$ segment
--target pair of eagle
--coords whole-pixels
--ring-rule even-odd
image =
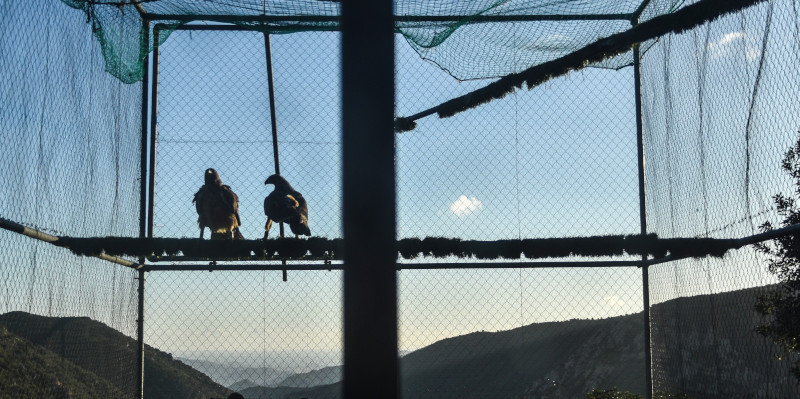
[[[198,223],[200,230],[200,239],[202,239],[206,226],[211,230],[211,239],[244,239],[239,229],[241,223],[238,208],[238,197],[228,185],[224,185],[215,169],[210,168],[205,171],[204,178],[204,184],[195,194],[193,199],[198,215]],[[288,181],[279,175],[270,175],[264,184],[273,184],[275,188],[264,200],[264,212],[267,217],[265,228],[264,238],[266,239],[273,222],[287,223],[295,235],[311,235],[308,225],[308,213],[307,204],[303,196],[291,187]]]

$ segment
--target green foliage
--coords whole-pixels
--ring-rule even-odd
[[[607,390],[603,390],[595,388],[590,392],[586,394],[586,398],[591,399],[642,399],[642,395],[635,394],[627,391],[623,392],[619,391],[616,387]]]
[[[690,396],[683,393],[678,393],[676,394],[659,391],[658,391],[653,394],[653,399],[692,399]]]
[[[4,326],[0,325],[0,398],[12,398],[31,397],[75,399],[107,398],[111,399],[131,397],[122,392],[107,381],[48,350],[10,332]]]
[[[771,339],[788,353],[800,353],[800,235],[790,234],[771,241],[754,245],[756,250],[767,256],[768,270],[779,278],[780,282],[769,292],[760,296],[756,304],[756,310],[763,315],[768,316],[768,320],[755,328],[760,334]],[[785,227],[800,223],[800,210],[795,199],[800,195],[800,133],[798,140],[785,154],[781,167],[794,181],[794,196],[786,196],[780,193],[773,196],[777,211],[782,218],[781,227]],[[796,361],[791,368],[796,378],[800,381],[800,361]],[[765,222],[759,227],[766,233],[774,228],[770,222]]]
[[[632,393],[625,391],[619,391],[616,387],[606,390],[594,389],[590,392],[586,394],[586,398],[591,399],[643,399],[642,395]],[[653,399],[693,399],[689,396],[682,393],[675,394],[658,391],[653,394]]]

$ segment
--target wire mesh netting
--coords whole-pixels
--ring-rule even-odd
[[[632,71],[587,70],[562,82],[519,95],[477,111],[478,116],[420,123],[418,130],[397,136],[398,237],[439,236],[483,240],[589,234],[633,234],[639,229],[635,135]],[[545,391],[564,396],[590,391],[594,384],[627,384],[639,393],[644,391],[642,316],[623,316],[642,312],[639,269],[599,269],[406,271],[400,274],[400,350],[404,355],[403,393],[410,397],[458,397],[527,394],[533,398]],[[341,381],[341,274],[337,272],[291,272],[284,284],[278,272],[148,273],[146,340],[230,387],[265,396],[292,389],[312,395],[336,394],[338,387],[317,388]],[[169,41],[159,48],[157,164],[155,198],[155,236],[190,237],[197,233],[196,217],[190,202],[206,168],[214,167],[239,196],[243,236],[261,238],[265,219],[261,201],[272,188],[263,184],[264,178],[275,171],[263,34],[258,32],[190,30],[172,31]],[[280,171],[308,200],[310,225],[314,236],[341,237],[339,167],[341,161],[338,32],[271,35]],[[561,384],[529,370],[531,356],[554,336],[577,349],[585,339],[605,339],[619,331],[633,332],[625,342],[632,372],[616,379],[601,374],[580,384]],[[459,83],[423,60],[398,36],[398,109],[413,110],[479,87],[479,82]],[[445,360],[433,361],[427,347],[445,339],[462,338],[487,330],[466,348],[444,350]],[[472,366],[481,361],[503,362],[509,356],[516,371],[498,382],[497,375]],[[614,323],[581,326],[576,332],[562,320],[622,316]],[[511,355],[517,336],[524,337],[525,352]],[[469,262],[475,260],[422,258],[413,262]],[[581,356],[578,351],[564,354],[558,365]],[[465,374],[472,383],[465,385],[456,376]],[[570,159],[572,153],[581,153],[581,163]],[[597,123],[606,114],[620,117]],[[584,110],[578,119],[574,114],[576,107]],[[616,185],[601,184],[615,178]]]
[[[500,397],[553,395],[559,397],[571,397],[608,384],[621,384],[637,393],[644,390],[644,341],[639,270],[583,269],[402,271],[399,275],[399,315],[403,397]],[[290,396],[336,397],[341,386],[341,271],[291,272],[288,282],[281,282],[279,271],[239,272],[149,272],[146,340],[223,384],[252,397]],[[568,381],[571,364],[593,362],[613,369],[616,361],[625,362],[629,368],[620,376],[596,371],[580,381]],[[586,348],[615,344],[616,348],[598,357]],[[602,289],[596,289],[596,281],[603,281]]]
[[[264,236],[263,198],[274,188],[264,180],[278,169],[307,198],[312,236],[333,239],[342,237],[341,36],[336,31],[339,2],[161,2],[67,2],[69,6],[38,1],[19,6],[0,1],[0,125],[3,147],[0,216],[57,236],[140,236],[140,206],[152,205],[153,238],[198,238],[197,213],[192,201],[207,168],[214,168],[238,196],[242,235],[249,240]],[[753,303],[777,281],[750,246],[719,258],[682,259],[649,266],[650,291],[645,291],[640,267],[585,265],[584,261],[637,261],[639,256],[545,259],[569,263],[533,265],[528,258],[502,259],[506,266],[466,257],[401,259],[398,275],[398,326],[402,396],[411,398],[580,397],[595,388],[647,393],[643,297],[650,299],[653,390],[696,397],[792,397],[799,392],[787,360],[775,361],[781,350],[754,330],[762,320]],[[640,233],[635,80],[632,51],[583,69],[446,119],[421,118],[413,131],[396,134],[397,238],[443,237],[487,241],[534,238],[633,235]],[[776,219],[772,195],[793,190],[779,163],[798,131],[798,2],[773,0],[680,34],[672,34],[642,43],[641,81],[646,168],[647,230],[662,237],[738,238],[758,233],[761,222]],[[341,397],[343,319],[342,264],[289,260],[287,265],[329,266],[332,270],[281,271],[170,271],[196,261],[197,268],[281,266],[281,262],[177,259],[148,262],[144,326],[145,398],[224,397],[236,390],[248,397]],[[0,391],[13,397],[60,397],[77,390],[96,397],[136,396],[137,272],[3,230],[0,234],[0,335],[3,345]],[[635,14],[641,22],[678,9],[678,2],[499,2],[472,2],[445,9],[428,2],[397,2],[396,115],[409,115],[486,86],[493,78],[558,58],[603,37],[628,29]],[[154,135],[153,199],[140,204],[142,161],[147,167],[147,134]],[[149,84],[157,80],[141,118],[145,49],[157,48]],[[139,11],[163,15],[149,26],[159,47],[148,41]],[[175,23],[190,15],[227,16],[227,22]],[[274,96],[270,97],[267,55],[273,64]],[[274,99],[277,142],[273,139],[270,101]],[[268,36],[254,28],[277,30]]]
[[[674,0],[657,0],[534,2],[522,0],[489,0],[440,3],[415,0],[394,1],[397,28],[420,54],[462,80],[496,77],[521,71],[531,66],[556,59],[600,39],[630,29],[632,19],[642,22],[673,11],[685,2]],[[336,28],[341,5],[336,1],[208,1],[198,2],[179,0],[101,2],[89,0],[62,0],[73,7],[84,10],[92,22],[98,39],[106,49],[110,72],[127,83],[141,79],[142,63],[141,50],[153,47],[146,42],[135,17],[139,11],[161,16],[172,28],[188,20],[218,20],[263,28],[267,27],[300,31],[307,30],[315,31]],[[617,69],[633,63],[632,52],[596,65]],[[139,33],[131,35],[118,34],[124,29]]]
[[[740,237],[757,233],[759,224],[777,219],[772,195],[792,192],[790,179],[780,171],[781,159],[796,137],[799,113],[796,91],[798,51],[797,2],[771,2],[683,34],[666,36],[643,57],[643,96],[647,157],[648,230],[663,236]],[[766,270],[764,260],[747,247],[718,260],[684,260],[651,267],[651,288],[653,307],[654,384],[658,390],[686,393],[694,397],[774,397],[797,396],[797,387],[787,366],[773,360],[781,352],[754,330],[764,320],[755,310],[756,297],[769,289],[761,288],[776,281]],[[764,365],[759,373],[751,372],[754,364]],[[769,380],[756,383],[763,374],[772,376]]]
[[[26,3],[0,2],[0,127],[3,153],[0,170],[0,216],[58,235],[138,235],[138,222],[141,84],[125,85],[104,71],[105,62],[84,14],[54,2],[39,1]],[[0,234],[0,335],[2,342],[0,393],[1,397],[71,397],[70,390],[80,390],[85,397],[128,398],[135,388],[136,341],[119,337],[136,335],[136,273],[93,258],[77,258],[67,250],[3,230]],[[93,335],[110,327],[120,332],[106,340]]]

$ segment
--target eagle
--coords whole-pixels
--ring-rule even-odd
[[[204,184],[195,194],[193,199],[198,215],[198,223],[200,230],[200,239],[203,239],[204,230],[207,226],[211,232],[211,239],[244,239],[238,228],[241,224],[238,209],[238,196],[231,190],[230,186],[223,184],[216,169],[210,168],[205,171],[204,178]]]
[[[288,223],[291,230],[296,236],[303,235],[310,236],[311,234],[308,224],[308,209],[306,201],[303,196],[292,187],[286,179],[279,175],[275,174],[268,177],[264,184],[274,184],[274,190],[264,199],[264,212],[267,217],[267,221],[265,227],[264,239],[266,239],[273,222],[282,223]]]

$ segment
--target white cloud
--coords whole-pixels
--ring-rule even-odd
[[[747,35],[743,32],[729,32],[723,36],[719,41],[708,43],[707,48],[712,59],[723,57],[731,53],[731,47],[740,41],[744,41],[745,56],[749,62],[757,59],[761,56],[761,52],[760,48],[749,45],[746,42]]]
[[[450,211],[454,213],[456,216],[460,217],[468,215],[482,209],[483,205],[482,202],[473,196],[468,198],[467,196],[461,195],[458,199],[449,206]]]
[[[610,296],[607,296],[603,298],[606,303],[611,306],[622,306],[626,303],[618,296],[614,295]]]
[[[743,39],[747,36],[744,32],[732,32],[725,35],[724,35],[722,39],[718,42],[718,45],[725,45],[732,42],[736,40]]]

